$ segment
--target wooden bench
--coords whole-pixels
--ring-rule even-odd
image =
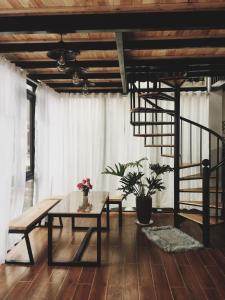
[[[120,195],[113,195],[109,196],[109,198],[107,202],[108,205],[113,204],[118,204],[119,220],[119,227],[123,226],[122,225],[122,205],[123,197]],[[109,224],[109,219],[108,222]]]
[[[24,234],[23,238],[25,238],[28,253],[29,257],[29,261],[6,260],[5,263],[14,264],[23,264],[30,265],[34,264],[34,260],[30,242],[29,238],[29,234],[36,226],[37,225],[41,226],[41,223],[42,219],[46,217],[48,213],[48,211],[56,205],[61,201],[61,198],[54,198],[50,199],[46,199],[37,203],[37,204],[25,211],[23,214],[16,218],[11,221],[9,225],[9,233],[20,234]],[[63,227],[62,221],[60,217],[59,222],[60,220],[60,226],[56,226],[59,227]]]

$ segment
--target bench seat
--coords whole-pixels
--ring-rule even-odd
[[[40,202],[39,202],[34,206],[25,211],[23,214],[16,218],[11,221],[9,225],[9,232],[12,233],[17,233],[15,232],[22,233],[28,231],[30,227],[31,228],[35,225],[42,219],[45,217],[49,210],[55,206],[60,200],[61,199],[46,199]]]
[[[35,228],[38,223],[40,227],[41,220],[47,216],[48,212],[52,208],[60,202],[62,198],[55,197],[55,198],[46,199],[42,201],[39,202],[32,207],[28,209],[21,215],[17,217],[10,221],[9,226],[9,233],[11,233],[24,234],[25,242],[26,240],[27,249],[29,257],[29,261],[25,261],[7,260],[4,262],[10,264],[15,264],[30,265],[34,264],[34,260],[30,242],[29,237],[29,232]],[[62,228],[63,226],[62,221],[60,217],[60,226],[56,226]]]

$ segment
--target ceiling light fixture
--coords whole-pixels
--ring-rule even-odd
[[[67,67],[68,62],[71,61],[75,60],[77,55],[80,53],[77,49],[76,51],[72,50],[66,49],[66,45],[63,41],[63,37],[61,33],[61,39],[58,45],[58,48],[48,51],[47,55],[48,57],[57,61],[57,68],[59,72],[65,72]]]

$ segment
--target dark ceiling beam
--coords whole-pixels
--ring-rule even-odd
[[[108,87],[108,88],[112,87],[116,87],[122,89],[122,86],[120,82],[95,82],[95,87]],[[47,83],[50,87],[54,88],[58,88],[59,89],[65,87],[72,88],[76,87],[72,82],[58,83],[60,82],[56,82],[52,83]]]
[[[162,66],[173,67],[181,65],[190,65],[188,66],[194,65],[199,66],[205,64],[205,65],[214,64],[225,64],[225,56],[217,57],[218,56],[215,56],[211,57],[187,57],[181,58],[171,57],[167,57],[160,59],[151,58],[145,59],[138,59],[140,60],[134,59],[127,59],[126,62],[126,67],[133,67],[138,66],[136,67],[145,66],[157,66],[155,67]]]
[[[118,56],[120,72],[121,80],[122,81],[123,93],[126,94],[128,93],[128,86],[126,77],[125,62],[124,56],[123,39],[123,33],[121,32],[116,32],[116,43]]]
[[[86,31],[90,32],[99,31],[120,31],[122,32],[138,30],[174,30],[197,29],[221,29],[225,28],[225,11],[221,9],[222,10],[204,11],[154,12],[142,13],[101,14],[54,15],[16,16],[4,16],[0,17],[0,32],[21,32],[25,33],[46,32],[73,32]]]
[[[167,92],[174,92],[174,88],[155,88],[157,89],[152,88],[146,89],[148,88],[139,88],[141,89],[137,89],[141,92],[149,92],[147,93],[156,92],[164,93]],[[197,91],[206,91],[207,89],[207,87],[193,87],[189,86],[191,87],[180,87],[180,92]]]
[[[89,93],[122,93],[122,89],[97,89],[91,90],[91,88],[88,89]],[[55,90],[59,93],[83,93],[82,89],[78,90],[68,89],[63,89],[61,90]]]
[[[39,43],[33,43],[27,42],[29,43],[0,43],[0,53],[24,52],[44,52],[56,49],[56,48],[60,46],[58,42],[52,43],[53,42],[47,43],[49,42]],[[107,41],[100,42],[102,41],[98,41],[94,42],[65,42],[65,47],[66,49],[83,51],[84,50],[116,50],[116,43],[112,41]]]
[[[16,65],[22,68],[26,69],[45,68],[56,68],[56,62],[52,60],[50,61],[13,61]],[[92,61],[78,61],[79,65],[83,67],[119,67],[119,64],[117,60],[94,60]]]
[[[156,66],[148,67],[127,67],[126,70],[127,74],[133,73],[137,74],[142,73],[148,73],[148,72],[152,73],[169,72],[167,73],[182,72],[193,72],[195,71],[199,72],[214,71],[221,71],[225,70],[225,62],[224,64],[218,65],[201,65],[197,66],[193,65],[192,66],[184,65],[176,65],[169,67],[165,66],[161,66],[157,67]]]
[[[225,38],[214,38],[197,38],[177,39],[151,40],[144,40],[124,41],[123,43],[125,51],[129,50],[152,49],[152,50],[159,49],[171,49],[194,48],[205,48],[209,47],[214,48],[225,47]],[[0,43],[0,53],[26,52],[44,52],[52,50],[58,48],[58,43],[47,42],[41,43],[33,43]],[[97,41],[95,42],[66,42],[65,45],[66,49],[83,51],[84,50],[116,50],[116,43],[111,41]]]
[[[144,59],[130,59],[126,58],[126,68],[133,67],[138,67],[155,66],[157,67],[162,66],[170,68],[181,66],[189,66],[193,65],[198,66],[202,65],[219,64],[217,65],[225,64],[225,57],[219,57],[213,56],[215,57],[193,57],[175,58],[171,58],[156,59],[152,58]],[[56,68],[56,62],[52,60],[46,61],[25,61],[19,60],[17,61],[12,61],[18,66],[25,69],[46,68]],[[119,62],[116,60],[95,60],[89,61],[78,61],[79,65],[85,67],[119,67]]]
[[[225,38],[218,38],[209,37],[205,38],[197,38],[175,39],[169,39],[159,40],[161,39],[153,40],[152,39],[146,40],[140,40],[126,41],[124,44],[124,49],[127,50],[134,50],[147,49],[151,50],[162,49],[173,49],[194,48],[209,48],[207,47],[214,48],[225,47]]]
[[[35,80],[43,80],[60,79],[70,79],[72,78],[71,74],[57,73],[59,74],[33,74],[28,76]],[[88,73],[87,75],[88,79],[107,79],[116,78],[120,78],[120,74],[118,73]]]
[[[103,89],[97,89],[93,90],[89,89],[89,93],[93,92],[96,93],[121,93],[122,91],[122,89],[107,89],[109,90]],[[194,91],[205,91],[208,89],[205,87],[181,87],[180,90],[181,92]],[[59,90],[55,90],[58,92],[67,93],[82,93],[82,89],[78,90],[70,89],[63,89]],[[162,89],[157,89],[158,92],[174,92],[174,88],[160,88]],[[141,92],[150,92],[154,89],[148,89],[150,90],[144,89],[140,89]]]
[[[186,79],[195,78],[206,77],[221,76],[225,76],[225,70],[221,71],[200,71],[190,72],[183,74],[170,76],[170,74],[158,73],[152,73],[132,74],[128,74],[128,82],[134,82],[138,80],[142,81],[146,81],[146,79],[155,81],[156,80],[173,80],[174,78],[179,79]]]

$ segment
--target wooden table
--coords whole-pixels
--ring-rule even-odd
[[[61,202],[48,212],[48,264],[58,266],[101,266],[101,230],[102,232],[101,219],[103,208],[106,206],[107,229],[109,229],[109,222],[108,224],[109,217],[108,192],[93,192],[89,193],[88,198],[88,202],[84,201],[82,192],[72,192],[62,199]],[[95,218],[97,221],[97,227],[86,227],[87,231],[74,257],[71,261],[54,261],[52,251],[52,242],[53,219],[55,217],[68,217],[72,218],[72,230],[77,228],[74,224],[74,220],[76,217],[83,218]],[[94,231],[97,231],[97,256],[96,261],[81,261],[84,252],[87,246],[91,236]]]

